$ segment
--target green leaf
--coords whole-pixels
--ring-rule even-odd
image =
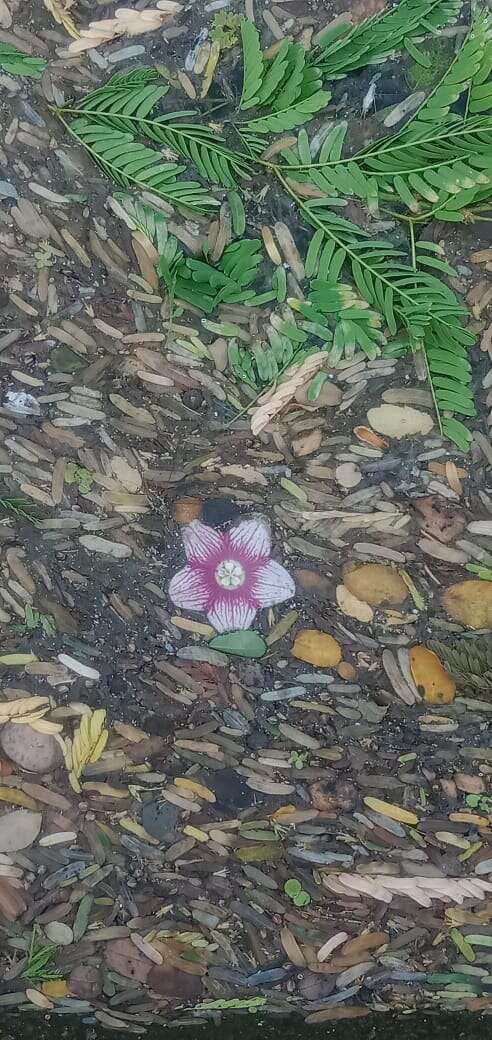
[[[310,383],[307,392],[307,399],[311,402],[315,402],[319,396],[322,388],[328,377],[327,373],[320,372],[316,374]]]
[[[284,887],[284,891],[289,897],[294,899],[297,896],[302,892],[302,887],[300,882],[296,879],[290,879],[285,882]]]
[[[227,197],[231,216],[232,226],[235,236],[242,237],[246,228],[246,216],[244,206],[241,197],[237,191],[230,191]]]
[[[208,645],[213,649],[218,650],[232,656],[236,656],[248,658],[260,658],[264,656],[268,648],[266,643],[262,636],[257,632],[249,630],[228,633],[216,636]]]
[[[451,928],[450,932],[450,936],[459,951],[467,961],[474,962],[476,958],[474,950],[470,944],[462,935],[457,928]]]
[[[44,59],[30,56],[23,53],[14,46],[4,43],[0,41],[0,68],[5,72],[11,75],[16,75],[34,79],[39,79],[42,75],[47,63]]]
[[[403,41],[403,45],[404,47],[417,64],[425,68],[430,68],[432,63],[430,55],[420,51],[412,42],[410,38],[406,37]]]
[[[301,907],[307,905],[311,902],[311,898],[308,892],[302,891],[296,896],[295,896],[293,901],[296,907]]]
[[[465,569],[471,573],[476,574],[480,579],[488,581],[492,581],[492,568],[486,566],[475,564],[466,564]],[[478,804],[478,800],[477,802],[473,804]]]
[[[470,451],[471,436],[470,432],[462,422],[454,418],[446,417],[442,419],[442,425],[443,433],[464,452]]]

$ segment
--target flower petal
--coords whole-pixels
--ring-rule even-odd
[[[251,590],[252,596],[257,602],[259,607],[268,607],[285,601],[295,595],[295,584],[293,579],[282,565],[273,560],[270,560],[259,566]]]
[[[230,596],[230,597],[217,600],[207,616],[210,623],[218,632],[236,631],[241,630],[248,629],[252,623],[256,615],[257,611],[246,599],[238,596]]]
[[[210,600],[210,591],[203,575],[197,567],[187,565],[174,576],[169,584],[168,593],[171,600],[178,607],[200,611],[205,610]]]
[[[271,546],[271,540],[270,527],[267,520],[261,516],[256,516],[241,522],[229,531],[229,538],[232,549],[238,552],[248,560],[264,558],[270,556]]]
[[[214,558],[221,552],[224,542],[224,536],[218,531],[204,524],[196,519],[184,527],[182,537],[187,559],[191,562],[205,563]]]

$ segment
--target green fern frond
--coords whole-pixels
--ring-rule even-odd
[[[125,187],[133,184],[153,192],[172,204],[194,211],[202,213],[218,207],[219,203],[207,190],[195,182],[178,180],[178,175],[184,171],[185,167],[172,162],[163,162],[159,153],[135,141],[132,134],[110,128],[106,125],[93,122],[84,117],[78,117],[70,124],[69,129],[77,138],[107,175],[113,178],[115,182]]]
[[[489,81],[492,59],[491,33],[492,17],[480,9],[462,46],[444,75],[403,130],[388,140],[379,141],[348,160],[340,159],[345,133],[344,128],[335,127],[324,140],[318,163],[312,164],[309,154],[302,155],[300,146],[288,153],[285,168],[300,181],[308,180],[328,196],[355,196],[375,206],[378,199],[404,205],[410,212],[414,221],[426,222],[433,218],[454,221],[464,220],[463,211],[490,197],[492,185],[492,118],[483,115],[461,116],[450,111],[452,106],[462,94],[469,91],[468,106],[485,105],[487,91],[492,92]]]
[[[279,111],[287,109],[297,101],[301,95],[303,81],[306,70],[306,52],[304,47],[299,44],[291,43],[288,48],[285,75],[278,91],[272,101],[272,106],[275,111]],[[321,87],[321,80],[318,85]]]
[[[235,186],[237,178],[252,179],[257,169],[252,162],[246,157],[232,151],[227,147],[222,136],[206,127],[191,124],[177,125],[167,125],[159,120],[150,121],[138,122],[138,128],[152,140],[168,147],[194,164],[200,176],[206,180],[231,188]]]
[[[335,283],[344,265],[349,265],[359,294],[378,313],[382,315],[392,335],[403,328],[415,350],[423,347],[426,354],[430,380],[441,428],[451,437],[455,428],[442,418],[441,411],[465,415],[474,414],[471,396],[468,392],[471,380],[466,348],[474,342],[474,336],[462,326],[468,312],[445,283],[424,269],[419,253],[416,269],[401,260],[406,256],[386,242],[371,240],[367,232],[353,223],[333,213],[323,199],[306,199],[298,197],[287,181],[283,181],[308,223],[315,227],[317,256],[311,254],[309,266],[317,271],[323,263],[323,277]],[[447,378],[449,382],[441,385],[441,377]]]
[[[276,96],[280,85],[284,81],[289,64],[290,56],[293,46],[289,40],[284,40],[273,60],[268,63],[259,88],[257,92],[257,96],[256,105],[263,106]]]
[[[470,88],[473,80],[483,66],[483,60],[492,26],[492,17],[483,9],[479,8],[475,13],[468,33],[462,45],[446,71],[419,108],[413,115],[410,121],[394,139],[393,143],[413,141],[442,125],[444,120],[450,123],[459,123],[463,118],[458,114],[450,114],[451,107],[455,104],[462,93]]]
[[[263,69],[263,59],[259,34],[255,25],[248,20],[244,20],[241,26],[241,33],[243,53],[243,87],[239,106],[242,111],[254,107],[258,102],[258,94],[262,85]]]
[[[402,47],[405,40],[413,40],[456,20],[461,6],[461,0],[401,0],[397,6],[364,21],[355,27],[338,25],[324,35],[309,60],[321,69],[326,79],[340,78],[369,64],[377,64]]]
[[[238,178],[251,178],[255,172],[255,167],[248,157],[239,155],[228,148],[222,135],[204,126],[195,124],[174,122],[178,118],[189,117],[194,111],[171,112],[151,117],[154,108],[168,92],[168,87],[156,82],[159,78],[155,69],[145,69],[115,76],[104,86],[88,95],[73,108],[62,109],[60,113],[68,116],[79,113],[117,130],[128,131],[151,140],[170,149],[179,156],[194,164],[199,175],[209,182],[220,184],[226,187],[234,187]]]
[[[38,79],[42,76],[47,63],[44,59],[30,56],[25,54],[12,45],[4,43],[0,41],[0,69],[9,74]]]

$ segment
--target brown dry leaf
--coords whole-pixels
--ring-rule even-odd
[[[57,999],[61,999],[67,996],[68,992],[68,987],[67,982],[63,979],[54,979],[48,980],[42,983],[41,990],[46,997]]]
[[[21,809],[12,810],[0,816],[0,853],[16,852],[24,849],[31,845],[37,837],[41,828],[42,818],[42,813]]]
[[[428,434],[434,425],[433,417],[409,406],[401,406],[389,404],[384,404],[378,407],[369,409],[367,418],[372,428],[383,435],[397,439],[401,439],[405,437]]]
[[[4,0],[0,0],[0,28],[4,29],[8,29],[12,24],[12,15],[9,8]]]
[[[454,700],[456,693],[456,684],[444,667],[436,654],[423,646],[415,646],[410,651],[410,660],[412,677],[417,686],[424,689],[424,702],[437,705],[450,703]]]
[[[304,265],[296,244],[289,227],[283,221],[277,221],[274,226],[275,234],[281,250],[294,276],[298,282],[302,282],[304,278]]]
[[[213,803],[217,802],[215,794],[202,784],[185,777],[181,778],[179,777],[174,779],[175,786],[196,795],[208,802]]]
[[[481,264],[486,264],[486,270],[492,270],[492,248],[487,248],[482,250],[477,251],[471,254],[470,259],[472,263]]]
[[[388,565],[376,563],[348,563],[343,570],[344,584],[354,596],[373,607],[384,604],[399,605],[405,602],[408,597],[408,588],[397,570]]]
[[[492,357],[492,323],[483,331],[481,340],[480,347],[483,352],[488,352]]]
[[[15,921],[19,916],[25,912],[27,905],[23,894],[19,890],[9,883],[6,878],[0,878],[0,912],[10,921]]]
[[[462,484],[460,479],[458,469],[456,465],[452,460],[448,460],[445,465],[446,478],[451,489],[460,497],[462,496],[463,490]]]
[[[268,255],[274,264],[278,266],[282,264],[282,258],[279,251],[272,234],[271,228],[265,225],[260,229],[264,245]]]
[[[144,425],[149,424],[154,424],[155,420],[151,413],[146,409],[142,407],[137,407],[133,405],[127,400],[119,394],[110,394],[109,399],[117,408],[131,419]]]
[[[468,627],[475,629],[487,629],[492,627],[492,582],[483,580],[468,580],[450,586],[442,595],[442,604],[447,614],[454,620]]]
[[[323,882],[325,887],[332,888],[332,878],[335,884],[341,883],[342,887],[390,903],[393,895],[408,897],[425,907],[430,907],[433,899],[459,903],[473,895],[477,899],[483,899],[485,894],[492,892],[492,883],[474,877],[470,879],[428,878],[421,877],[403,878],[375,875],[368,881],[355,874],[340,873],[339,875],[324,875]]]
[[[457,508],[455,504],[444,498],[436,495],[417,499],[415,503],[415,507],[423,518],[422,525],[423,531],[443,543],[448,543],[461,534],[466,526],[466,521]]]
[[[220,467],[220,473],[227,477],[234,477],[243,481],[249,485],[253,485],[268,486],[268,481],[266,476],[252,466],[248,465],[241,465],[229,464]]]
[[[283,948],[287,956],[291,963],[300,968],[306,968],[306,960],[298,943],[291,931],[287,927],[281,928],[280,936],[280,940]]]
[[[307,629],[299,632],[296,636],[292,650],[292,655],[296,658],[318,667],[336,667],[342,659],[342,651],[340,645],[331,635],[312,629]]]
[[[387,932],[368,932],[346,942],[339,952],[340,956],[344,957],[351,956],[357,956],[369,950],[374,950],[388,943],[390,937]]]
[[[265,428],[272,419],[281,412],[285,405],[289,403],[295,395],[326,362],[327,356],[325,352],[318,352],[309,357],[282,383],[262,397],[257,407],[253,408],[251,412],[251,432],[256,436]]]
[[[354,1019],[366,1016],[371,1013],[371,1007],[359,1007],[346,1005],[343,1007],[334,1007],[311,1013],[303,1020],[308,1024],[318,1024],[329,1021],[336,1021]]]
[[[156,7],[140,11],[136,9],[120,8],[116,10],[114,18],[91,22],[88,28],[81,30],[79,39],[70,44],[68,50],[69,54],[78,54],[88,49],[95,48],[123,35],[132,36],[159,29],[172,16],[182,10],[182,5],[172,0],[158,0]]]
[[[344,614],[365,623],[372,622],[374,615],[374,611],[370,605],[354,596],[344,584],[339,584],[336,589],[336,597],[338,605]]]

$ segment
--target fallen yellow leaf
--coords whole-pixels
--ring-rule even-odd
[[[22,791],[7,787],[2,786],[0,789],[0,801],[2,801],[21,806],[27,809],[34,810],[38,810],[38,805],[36,801]]]
[[[312,629],[306,629],[298,633],[293,644],[292,655],[298,659],[318,667],[327,668],[336,667],[342,659],[342,651],[340,645],[331,635]]]
[[[349,563],[343,570],[343,578],[344,584],[353,595],[373,607],[384,605],[401,605],[408,597],[408,588],[398,571],[394,568],[387,564],[373,563]]]
[[[7,666],[18,665],[26,665],[37,661],[39,659],[33,654],[29,653],[21,654],[22,653],[17,654],[7,654],[0,656],[0,664],[3,664]]]
[[[416,814],[401,807],[367,795],[364,799],[364,804],[372,810],[398,822],[412,826],[417,825],[419,821]]]
[[[178,778],[180,777],[174,779],[174,785],[178,788],[189,791],[208,802],[215,803],[216,799],[215,794],[203,785],[187,778]]]
[[[56,999],[64,998],[68,992],[68,985],[64,979],[55,979],[51,980],[48,980],[42,983],[41,990],[45,996]]]
[[[412,677],[417,687],[423,689],[425,703],[439,705],[450,703],[454,700],[456,693],[456,686],[454,680],[445,669],[437,655],[432,651],[422,646],[415,646],[410,651],[410,662]]]
[[[207,842],[209,839],[209,835],[201,829],[188,825],[183,828],[183,834],[193,838],[200,842]]]
[[[128,832],[133,834],[149,844],[155,845],[159,844],[158,840],[149,834],[144,827],[140,825],[130,817],[124,816],[119,819],[119,825]]]
[[[444,593],[442,597],[442,604],[447,614],[454,620],[474,629],[487,629],[492,627],[492,582],[484,580],[469,580],[452,585]]]

